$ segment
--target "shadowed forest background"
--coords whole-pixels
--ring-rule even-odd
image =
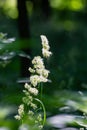
[[[40,35],[46,35],[49,41],[50,46],[53,53],[51,59],[49,59],[47,64],[50,71],[49,79],[53,82],[44,84],[43,101],[46,107],[48,120],[51,124],[51,126],[46,125],[44,129],[49,130],[61,129],[68,127],[68,128],[72,127],[77,130],[81,127],[87,127],[87,117],[84,121],[83,118],[84,113],[87,114],[87,0],[0,0],[0,32],[7,33],[7,38],[12,38],[13,36],[16,40],[12,43],[0,43],[0,126],[0,130],[23,130],[19,128],[19,122],[14,119],[14,115],[16,114],[18,105],[20,104],[23,95],[22,91],[24,86],[24,83],[28,81],[29,75],[30,75],[28,69],[31,64],[31,59],[35,56],[41,54],[41,44]],[[74,118],[70,122],[60,119],[59,116],[63,118],[68,115]],[[54,123],[49,119],[56,116],[59,121],[60,120],[64,124],[56,123],[54,118]],[[79,117],[77,121],[77,117]]]

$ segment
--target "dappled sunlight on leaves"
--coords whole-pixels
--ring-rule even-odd
[[[67,0],[68,1],[64,0],[51,0],[50,3],[53,8],[60,9],[60,10],[67,9],[74,11],[79,11],[83,10],[85,6],[85,2],[84,2],[81,0],[69,0],[71,1]]]
[[[70,3],[69,7],[71,10],[78,11],[84,9],[85,6],[82,0],[71,0]]]
[[[16,19],[18,16],[18,12],[16,7],[17,5],[17,1],[15,0],[1,0],[0,3],[1,3],[0,6],[3,10],[5,14],[6,15],[13,19]]]

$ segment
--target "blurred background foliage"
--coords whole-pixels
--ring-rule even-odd
[[[87,99],[87,0],[0,0],[0,31],[6,35],[4,36],[5,40],[4,41],[0,40],[0,122],[1,130],[7,129],[12,130],[19,129],[19,123],[13,118],[16,113],[17,107],[20,104],[22,95],[23,86],[25,82],[29,82],[28,80],[29,74],[28,69],[31,64],[31,60],[33,56],[41,54],[41,44],[40,35],[42,34],[46,35],[49,40],[49,43],[51,47],[51,51],[53,52],[52,58],[47,61],[47,66],[51,72],[50,75],[51,83],[44,84],[43,101],[46,106],[47,114],[49,118],[54,115],[66,114],[75,116],[75,117],[79,117],[79,121],[75,118],[73,125],[67,124],[64,126],[56,125],[57,129],[69,126],[79,128],[81,124],[81,126],[85,127],[85,121],[82,121],[83,117],[83,113],[87,113],[87,103],[86,105]],[[55,128],[46,126],[45,130],[52,129],[56,129]]]

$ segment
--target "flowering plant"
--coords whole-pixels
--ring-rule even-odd
[[[16,119],[24,121],[23,120],[26,118],[30,120],[33,120],[35,117],[35,122],[34,122],[36,126],[38,126],[39,129],[42,129],[46,120],[46,112],[45,107],[42,101],[40,100],[42,99],[37,98],[39,93],[39,86],[43,83],[48,82],[48,78],[50,71],[45,68],[44,62],[43,58],[49,58],[52,54],[52,51],[51,53],[49,43],[48,41],[46,37],[47,36],[41,35],[42,47],[42,53],[43,59],[41,56],[35,56],[32,61],[32,67],[29,67],[29,70],[31,74],[29,81],[30,79],[30,83],[25,83],[24,87],[25,89],[23,91],[25,95],[22,99],[22,104],[19,106],[18,111],[18,115],[15,116]],[[42,118],[42,115],[39,111],[37,115],[38,107],[38,103],[40,103],[40,108],[42,107],[44,113]],[[41,95],[42,93],[42,86],[41,88]]]

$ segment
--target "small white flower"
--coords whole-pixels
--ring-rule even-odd
[[[30,110],[29,110],[28,114],[33,116],[34,114],[34,112]]]
[[[50,72],[46,69],[43,69],[42,74],[45,78],[47,78]]]
[[[47,57],[46,58],[50,57],[51,54],[52,56],[52,52],[48,50],[50,49],[50,48],[48,40],[46,37],[47,36],[41,35],[42,45],[43,46],[42,51],[43,57]]]
[[[22,104],[19,106],[18,113],[21,117],[24,113],[24,104]]]
[[[45,68],[43,64],[38,64],[34,65],[35,70],[36,68],[40,68],[44,69]]]
[[[47,82],[49,80],[41,75],[40,78],[40,82]]]
[[[32,86],[29,90],[30,93],[34,95],[38,95],[38,90],[36,88],[32,88]]]
[[[22,118],[18,115],[14,116],[16,118],[14,119],[20,120]]]
[[[25,83],[24,87],[27,89],[29,89],[31,86],[29,84]]]
[[[43,59],[39,56],[38,56],[34,57],[34,59],[32,60],[32,64],[36,64],[41,63],[43,64]]]
[[[35,123],[38,124],[38,122],[39,121],[35,120]]]
[[[46,69],[36,69],[36,73],[43,76],[43,77],[47,78],[49,74],[49,71]]]
[[[30,104],[33,100],[33,98],[29,96],[30,97],[23,97],[22,99],[25,105],[26,103],[29,107]]]
[[[37,67],[36,72],[37,74],[42,75],[43,68],[42,70],[42,68],[40,69],[41,68],[38,69]]]
[[[36,109],[37,107],[37,105],[33,103],[30,104],[33,109]]]
[[[34,59],[32,60],[32,64],[33,64],[35,69],[38,68],[44,68],[44,66],[43,59],[39,56],[38,56],[34,57]]]
[[[19,109],[24,109],[24,104],[21,104],[19,107]]]
[[[23,90],[23,91],[27,97],[28,95],[29,97],[29,92],[27,90]]]
[[[49,51],[50,48],[48,40],[46,37],[47,36],[41,35],[42,44],[43,48]]]
[[[33,100],[33,97],[32,96],[28,96],[30,102],[34,101]]]
[[[37,119],[40,123],[42,120],[42,115],[40,113],[37,118]]]
[[[38,75],[34,75],[30,77],[30,81],[33,86],[36,87],[39,82],[40,84],[40,77]]]
[[[30,67],[29,66],[29,70],[31,73],[35,73],[35,70]]]
[[[52,52],[47,50],[43,48],[42,51],[43,56],[47,58],[51,56],[52,54]]]
[[[45,35],[41,35],[41,37],[40,35],[42,42],[43,47],[45,45],[43,44],[48,45],[48,40]]]
[[[43,44],[43,48],[49,51],[50,47],[49,45],[45,44]]]
[[[39,128],[42,129],[43,127],[43,125],[39,125]]]

